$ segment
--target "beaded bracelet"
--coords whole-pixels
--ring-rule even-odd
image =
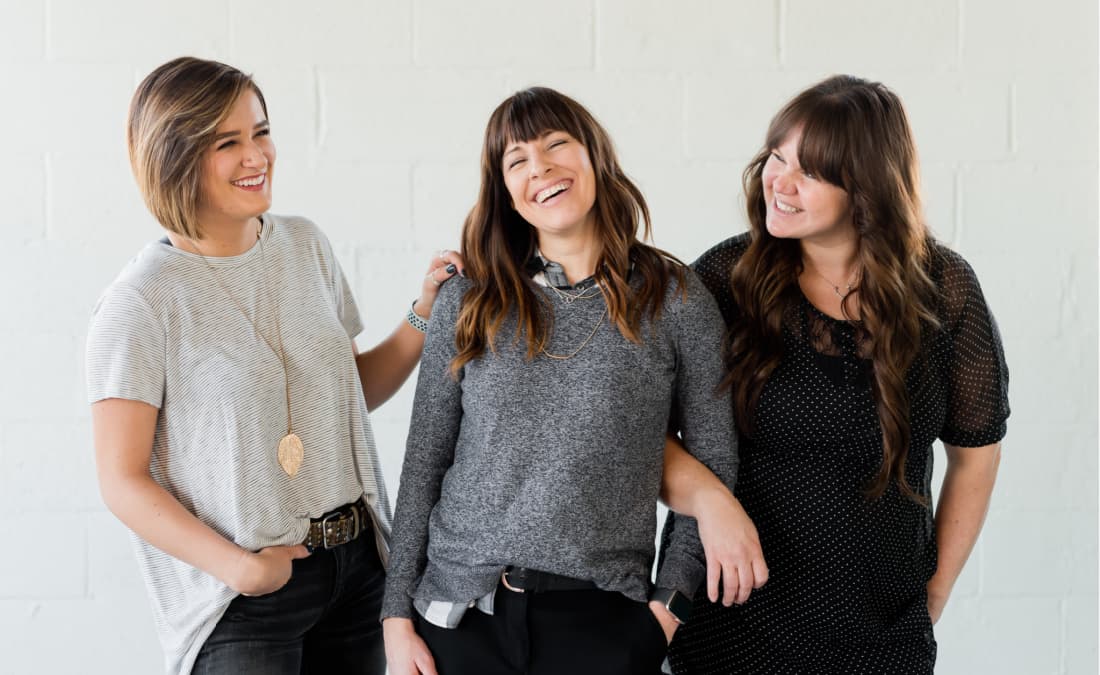
[[[417,300],[414,300],[407,313],[406,318],[407,322],[415,329],[422,333],[426,333],[428,329],[428,321],[417,314],[414,310],[415,305]]]

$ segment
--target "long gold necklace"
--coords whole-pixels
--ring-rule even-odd
[[[262,236],[263,223],[261,219],[257,229],[257,239],[260,245],[262,259],[264,292],[267,297],[268,304],[272,306],[275,319],[278,342],[278,350],[251,318],[237,299],[224,284],[219,275],[195,241],[189,240],[205,263],[217,283],[253,328],[255,332],[280,360],[284,376],[284,385],[287,419],[287,433],[279,442],[277,452],[278,462],[286,474],[292,478],[298,473],[304,460],[304,447],[298,435],[293,432],[291,413],[288,370],[286,362],[284,345],[282,337],[278,303],[272,299],[266,261],[266,252]]]
[[[602,324],[604,319],[609,314],[609,310],[605,303],[604,309],[588,336],[570,353],[565,355],[554,354],[547,351],[545,346],[540,347],[540,352],[547,357],[556,360],[569,360],[578,354],[593,338]],[[564,301],[567,305],[571,305],[574,301],[597,297],[602,293],[602,287],[598,284],[576,294],[568,293],[551,285],[547,286]],[[598,292],[592,295],[587,295],[588,291],[594,288]]]

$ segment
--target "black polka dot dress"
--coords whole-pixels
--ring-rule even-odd
[[[701,591],[691,620],[676,633],[669,655],[674,674],[920,674],[933,672],[937,647],[926,607],[926,584],[936,569],[936,546],[932,510],[905,498],[893,483],[882,498],[870,501],[863,490],[882,462],[882,439],[870,386],[870,362],[862,357],[858,326],[824,315],[803,298],[785,328],[785,358],[766,384],[757,408],[756,434],[740,438],[740,465],[736,493],[759,530],[771,579],[742,606],[727,608],[709,602]],[[999,441],[1006,431],[1008,376],[999,335],[973,271],[959,255],[937,245],[930,274],[941,292],[940,328],[933,336],[924,365],[912,368],[908,378],[912,441],[906,468],[908,484],[929,499],[934,439],[962,447],[978,447]],[[704,254],[693,266],[715,296],[728,323],[737,315],[727,280],[748,243],[747,234],[725,241]]]

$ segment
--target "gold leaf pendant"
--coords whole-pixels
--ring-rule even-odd
[[[289,433],[281,439],[278,449],[278,461],[284,471],[288,476],[293,478],[298,472],[303,462],[304,456],[304,447],[299,437],[293,433]]]

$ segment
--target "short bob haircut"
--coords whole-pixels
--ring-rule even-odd
[[[191,57],[181,57],[161,65],[144,79],[135,93],[130,106],[127,133],[127,143],[132,170],[148,209],[167,231],[195,240],[203,238],[196,216],[201,199],[202,157],[214,139],[217,126],[225,119],[241,94],[248,90],[255,93],[266,115],[267,109],[263,94],[250,76],[227,64]]]

